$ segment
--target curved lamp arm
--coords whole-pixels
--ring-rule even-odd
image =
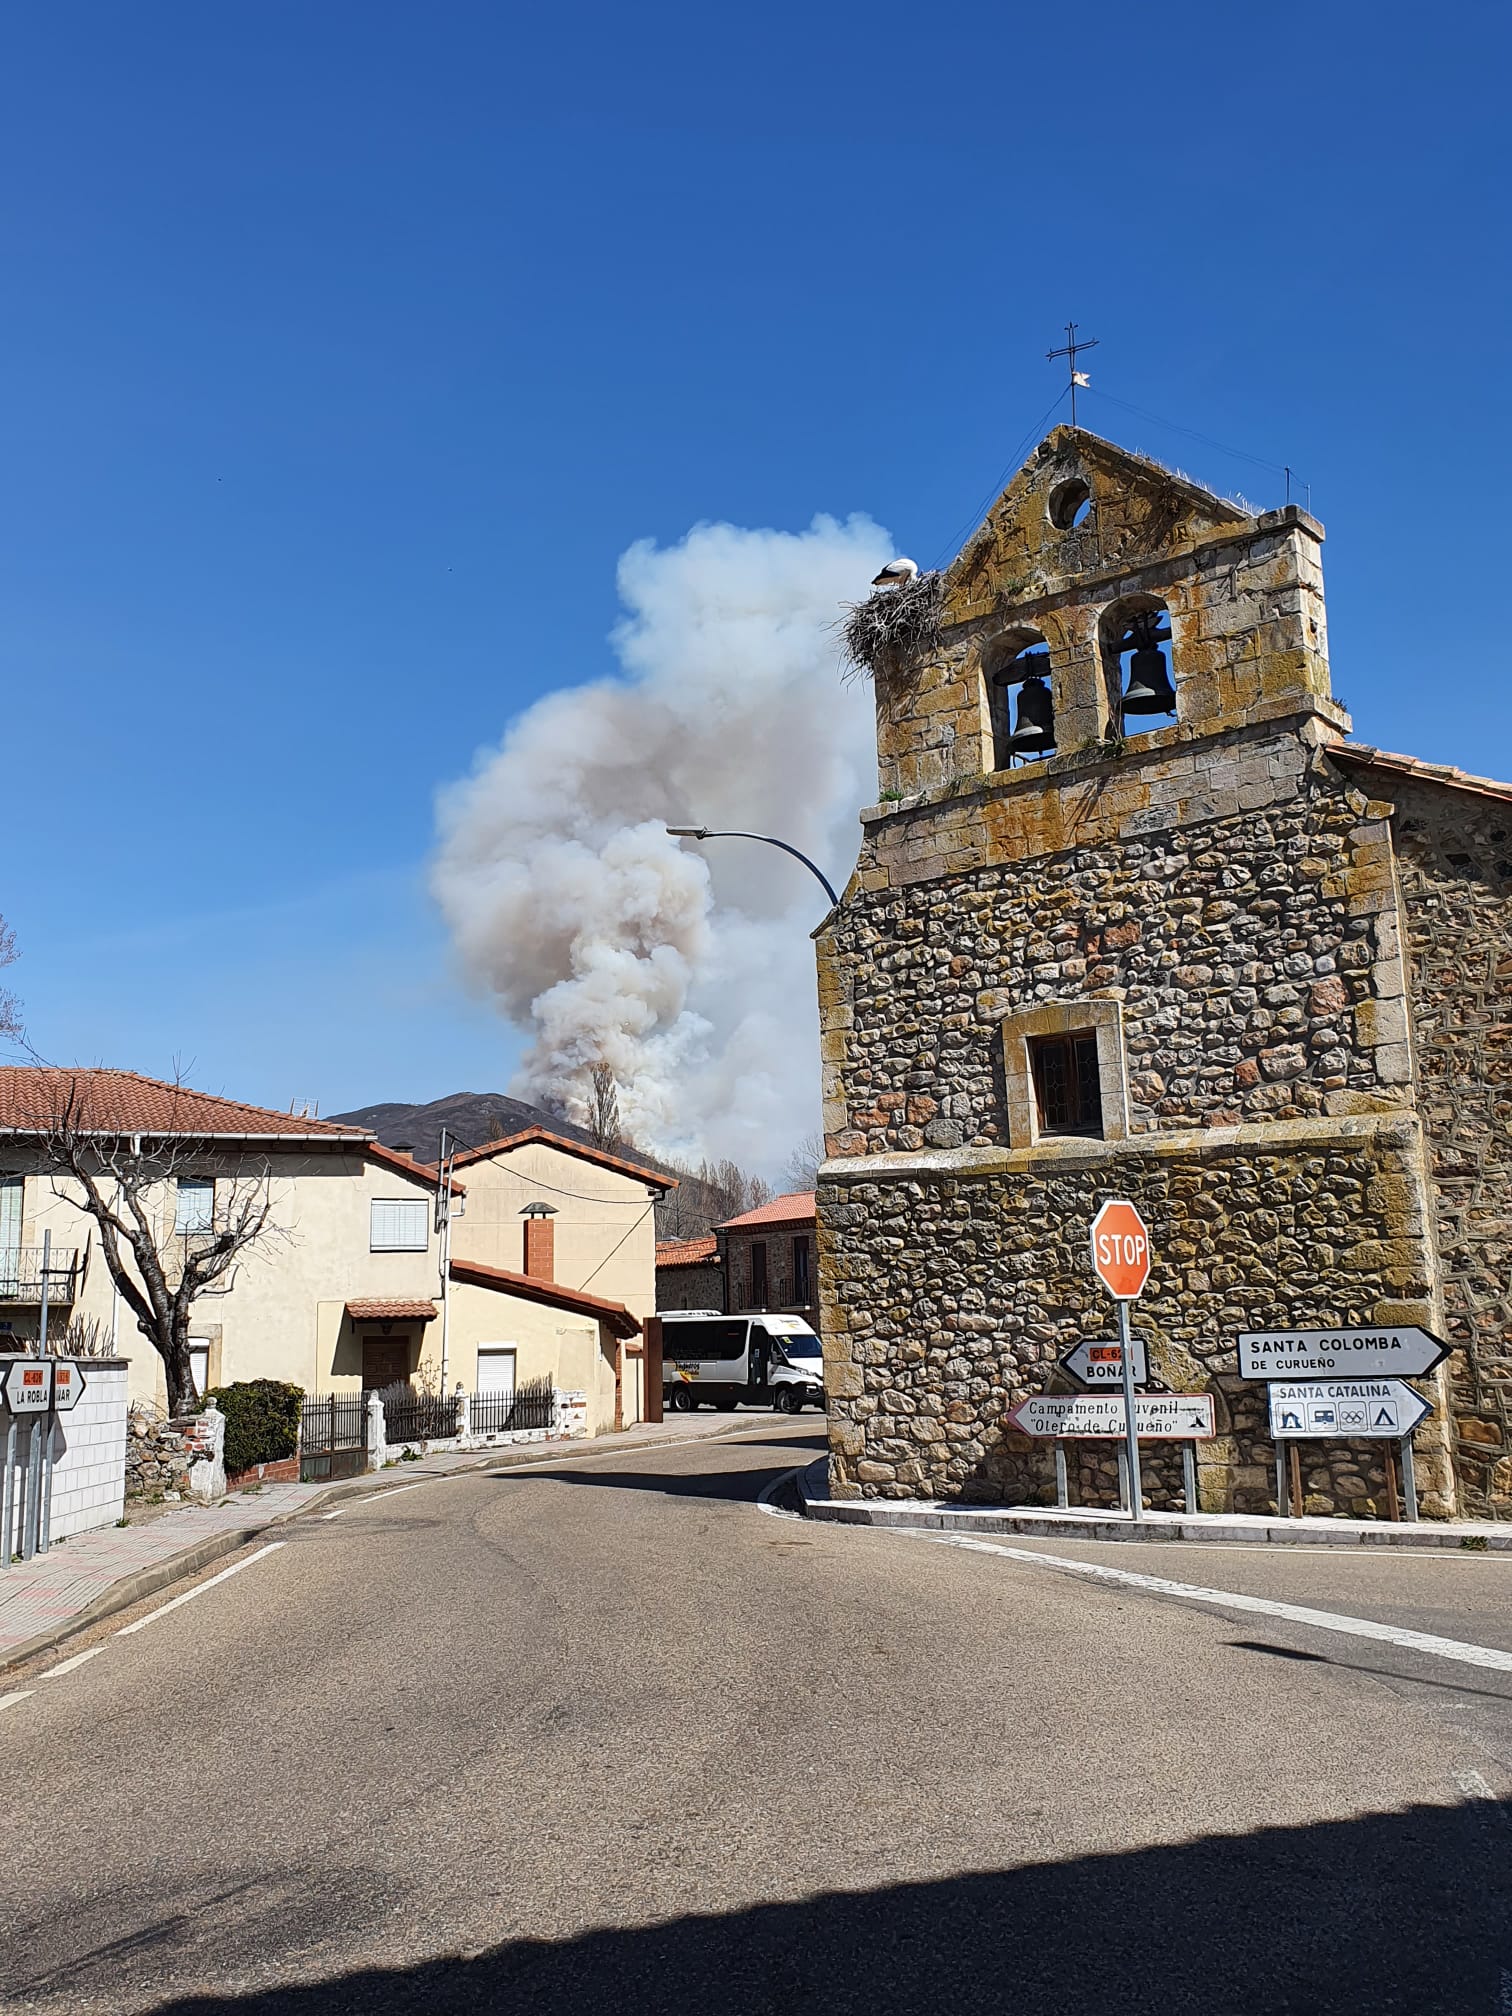
[[[811,859],[789,843],[769,835],[732,831],[716,831],[701,827],[673,827],[669,825],[666,829],[670,836],[695,839],[701,841],[711,838],[736,837],[749,839],[777,847],[803,864],[813,874],[823,887],[832,907],[838,907],[840,899],[829,880]]]

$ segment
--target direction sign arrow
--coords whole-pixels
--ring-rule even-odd
[[[1032,1395],[1009,1410],[1008,1424],[1033,1437],[1123,1438],[1126,1419],[1122,1394]],[[1135,1405],[1136,1432],[1143,1439],[1208,1439],[1215,1433],[1212,1397],[1201,1395],[1138,1395]]]
[[[18,1358],[11,1361],[4,1375],[4,1390],[6,1403],[13,1415],[45,1412],[51,1401],[53,1368],[50,1361],[28,1358]]]
[[[1358,1379],[1275,1383],[1269,1389],[1271,1432],[1274,1437],[1398,1439],[1409,1434],[1434,1409],[1416,1390],[1397,1379]]]
[[[53,1406],[57,1412],[71,1411],[82,1397],[87,1384],[81,1368],[72,1361],[60,1359],[53,1361]]]
[[[1434,1370],[1451,1347],[1418,1326],[1377,1326],[1328,1330],[1276,1331],[1240,1334],[1237,1341],[1241,1377],[1259,1380],[1292,1379],[1330,1375],[1420,1377]]]
[[[1099,1388],[1120,1384],[1122,1376],[1122,1347],[1116,1340],[1082,1340],[1059,1359],[1060,1366],[1085,1386]],[[1145,1347],[1142,1338],[1131,1337],[1132,1376],[1136,1385],[1146,1384],[1148,1377]]]

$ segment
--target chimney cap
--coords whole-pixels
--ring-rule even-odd
[[[542,1218],[557,1215],[557,1208],[536,1200],[522,1208],[519,1215],[531,1218]]]

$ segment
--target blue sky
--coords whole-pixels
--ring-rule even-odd
[[[1500,585],[1510,541],[1505,9],[1322,4],[1306,12],[1179,6],[714,9],[350,4],[58,5],[10,12],[0,68],[4,315],[0,319],[0,735],[10,756],[0,901],[24,952],[12,978],[45,1055],[164,1071],[182,1058],[199,1084],[276,1104],[318,1097],[322,1109],[504,1084],[518,1039],[459,983],[425,888],[435,794],[542,692],[611,671],[616,559],[634,539],[676,540],[701,519],[800,529],[818,512],[869,512],[923,563],[950,555],[1059,388],[1045,353],[1070,315],[1099,340],[1083,422],[1265,505],[1292,464],[1324,521],[1334,679],[1366,740],[1512,775]]]

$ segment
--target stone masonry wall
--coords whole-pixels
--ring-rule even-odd
[[[753,1284],[752,1245],[764,1242],[766,1249],[767,1287],[759,1306],[775,1311],[816,1314],[817,1266],[814,1229],[811,1223],[799,1226],[769,1227],[726,1235],[725,1260],[729,1310],[737,1312],[757,1306]],[[798,1300],[794,1240],[804,1240],[809,1250],[808,1301]]]
[[[1380,780],[1398,806],[1394,827],[1409,948],[1419,1099],[1429,1156],[1446,1338],[1457,1346],[1447,1367],[1453,1401],[1456,1464],[1467,1514],[1512,1517],[1512,803],[1433,785]]]
[[[835,977],[827,1033],[829,1152],[842,1156],[1007,1141],[1000,1024],[1005,1014],[1046,1001],[1109,994],[1123,1002],[1132,1131],[1293,1118],[1404,1097],[1410,1066],[1393,922],[1367,897],[1390,884],[1389,838],[1382,813],[1293,735],[1254,742],[1243,756],[1276,772],[1271,804],[1224,818],[1100,842],[920,883],[855,890],[832,928]]]
[[[126,1497],[164,1498],[189,1497],[189,1471],[198,1454],[190,1422],[169,1420],[156,1411],[139,1405],[131,1407],[127,1422]]]
[[[1062,1141],[1057,1156],[1001,1152],[979,1169],[878,1171],[821,1183],[820,1202],[832,1488],[837,1494],[1044,1502],[1053,1498],[1052,1448],[1008,1429],[1005,1416],[1017,1399],[1046,1390],[1076,1390],[1054,1370],[1054,1360],[1079,1338],[1112,1334],[1113,1312],[1086,1262],[1086,1232],[1098,1200],[1111,1193],[1131,1197],[1149,1221],[1158,1262],[1135,1319],[1150,1346],[1153,1374],[1167,1389],[1214,1393],[1219,1439],[1197,1446],[1203,1508],[1262,1512],[1274,1509],[1273,1446],[1266,1430],[1264,1388],[1238,1379],[1234,1337],[1242,1329],[1383,1321],[1428,1293],[1424,1215],[1414,1204],[1419,1133],[1409,1115],[1295,1121],[1119,1144]],[[1317,1444],[1303,1450],[1310,1511],[1373,1514],[1385,1489],[1379,1448],[1363,1443]],[[1084,1444],[1080,1497],[1113,1501],[1113,1450]],[[1445,1460],[1429,1451],[1418,1458],[1425,1510],[1445,1515],[1453,1509]],[[1180,1455],[1171,1450],[1151,1455],[1152,1501],[1179,1503]]]

